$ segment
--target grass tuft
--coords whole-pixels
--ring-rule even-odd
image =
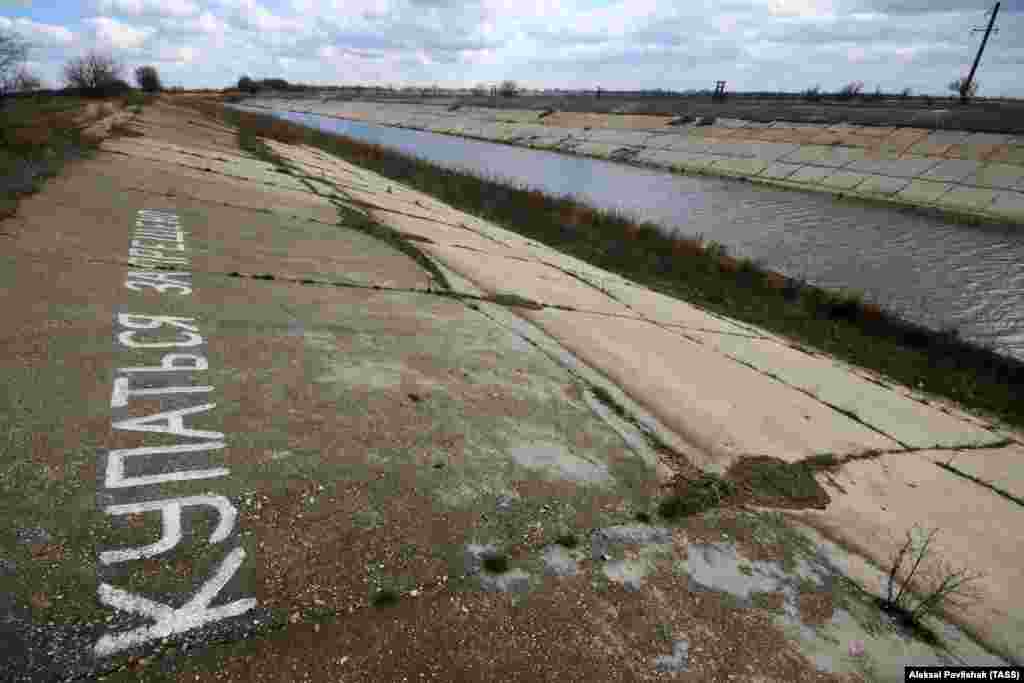
[[[399,594],[394,590],[389,588],[377,590],[372,599],[372,604],[377,607],[388,607],[397,604],[399,600]]]
[[[711,473],[702,473],[696,478],[677,485],[675,492],[659,504],[658,511],[663,518],[670,520],[691,516],[720,506],[722,502],[736,493],[735,485],[731,482]]]
[[[579,544],[579,540],[576,534],[570,532],[560,535],[556,540],[557,544],[570,549],[577,547]]]

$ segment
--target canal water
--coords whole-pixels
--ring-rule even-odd
[[[702,236],[726,245],[732,255],[750,257],[772,269],[829,288],[846,288],[863,292],[866,299],[934,329],[957,329],[963,338],[986,344],[1003,354],[1024,359],[1024,228],[1009,226],[968,226],[893,208],[837,201],[829,195],[770,188],[733,180],[671,174],[599,160],[308,114],[273,112],[283,119],[396,149],[447,167],[455,167],[555,194],[569,194],[596,207],[613,208],[662,225],[666,231]]]

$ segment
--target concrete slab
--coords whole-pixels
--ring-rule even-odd
[[[699,466],[721,471],[741,455],[764,454],[791,462],[822,452],[857,453],[872,448],[897,448],[896,442],[833,411],[813,399],[678,334],[644,321],[543,309],[523,313],[586,362],[598,368],[677,433],[709,456]],[[639,344],[646,350],[641,356],[635,352]]]
[[[737,158],[752,158],[756,155],[753,152],[753,145],[749,143],[727,142],[718,142],[708,146],[707,153]]]
[[[939,145],[962,144],[968,141],[972,134],[966,131],[944,130],[936,130],[930,132],[923,141],[930,144]]]
[[[936,201],[953,187],[955,187],[951,184],[924,180],[912,180],[904,189],[899,192],[897,196],[908,201],[916,201],[928,203]]]
[[[684,301],[630,283],[604,282],[596,281],[615,299],[627,306],[636,315],[660,324],[676,326],[694,331],[700,331],[749,337],[758,334],[755,330],[698,308]]]
[[[795,151],[780,159],[787,162],[809,164],[819,166],[840,167],[864,158],[865,153],[863,149],[850,147],[811,145],[803,145]]]
[[[1005,163],[1024,166],[1024,144],[1019,143],[1013,144],[1009,144],[1004,147],[997,148],[987,159],[988,161],[995,162]]]
[[[915,524],[940,531],[930,563],[941,559],[955,569],[965,568],[985,575],[973,586],[981,592],[981,600],[964,611],[954,610],[955,618],[1006,655],[1017,655],[1024,650],[1024,604],[1018,587],[1024,579],[1024,566],[1016,558],[1020,547],[1024,546],[1024,525],[1020,524],[1021,507],[992,491],[938,467],[928,457],[917,453],[905,453],[846,463],[840,472],[818,478],[833,499],[825,511],[803,511],[792,515],[822,530],[830,538],[870,559],[881,567],[889,567],[894,553]],[[935,572],[936,566],[929,563],[923,572]]]
[[[787,177],[786,181],[817,185],[821,184],[823,180],[833,172],[833,169],[829,167],[806,165]]]
[[[944,154],[945,157],[951,159],[966,159],[978,161],[986,160],[1004,146],[999,145],[954,145],[949,147]]]
[[[825,357],[813,356],[776,341],[694,332],[694,337],[710,348],[751,366],[787,385],[801,389],[821,401],[853,416],[864,424],[906,447],[921,448],[988,445],[1002,440],[1002,436],[951,416],[896,392],[851,374],[848,367]]]
[[[659,133],[650,135],[644,142],[644,147],[651,149],[672,149],[675,142],[688,139],[688,137],[680,133]]]
[[[822,184],[827,187],[848,190],[859,186],[869,175],[844,171],[836,171],[823,179]]]
[[[636,161],[676,169],[703,169],[718,159],[711,155],[669,150],[641,150],[635,157]]]
[[[963,182],[966,178],[978,172],[980,165],[978,161],[964,160],[944,160],[926,170],[918,177],[923,180],[930,180],[955,183]]]
[[[798,164],[793,164],[781,162],[775,162],[768,165],[759,175],[759,177],[775,179],[784,179],[789,177],[803,167]]]
[[[774,162],[792,153],[796,149],[797,145],[793,144],[760,142],[754,142],[749,144],[749,148],[754,158],[760,159],[769,162]]]
[[[997,192],[991,208],[995,212],[1016,218],[1024,217],[1024,192],[1001,190]]]
[[[647,139],[651,137],[651,133],[627,130],[603,129],[596,128],[585,132],[586,139],[591,142],[595,142],[616,145],[620,147],[631,146],[642,146]]]
[[[987,163],[981,165],[977,171],[960,180],[963,184],[1000,189],[1015,189],[1024,179],[1024,166],[998,163]]]
[[[962,450],[924,451],[921,455],[935,463],[948,465],[965,474],[1024,501],[1024,446],[1015,443],[1001,448]]]
[[[697,138],[684,135],[675,135],[673,136],[659,136],[662,137],[672,137],[667,141],[663,140],[659,144],[660,148],[676,151],[701,154],[709,152],[715,145],[702,138]],[[648,144],[647,147],[650,148],[653,146]]]
[[[751,158],[732,158],[730,159],[721,159],[713,163],[707,167],[710,171],[727,175],[743,177],[754,176],[758,174],[768,166],[769,162],[763,160]]]
[[[596,142],[582,142],[575,145],[574,149],[577,154],[602,158],[610,158],[613,153],[622,146],[612,144]]]
[[[904,178],[916,178],[929,169],[939,164],[942,160],[922,158],[903,158],[890,160],[870,160],[866,159],[853,161],[846,166],[844,170]]]
[[[997,190],[964,186],[954,186],[946,193],[942,195],[940,201],[944,204],[960,208],[971,209],[990,209],[993,205]]]
[[[867,175],[865,178],[857,187],[858,192],[874,193],[884,195],[890,195],[897,194],[911,182],[909,178],[897,178],[888,176],[874,175]]]
[[[446,266],[465,276],[484,291],[495,295],[512,294],[543,305],[565,307],[612,316],[635,317],[633,313],[625,306],[579,280],[546,265],[492,253],[465,249],[439,244],[424,244],[421,248],[438,259]]]

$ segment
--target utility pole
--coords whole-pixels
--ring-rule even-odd
[[[980,45],[969,75],[961,90],[961,103],[966,103],[972,82],[982,54],[992,30],[1001,2],[996,2],[990,19],[982,41]],[[980,31],[980,28],[973,28],[972,32]]]

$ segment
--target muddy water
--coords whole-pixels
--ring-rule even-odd
[[[860,290],[866,298],[934,329],[957,329],[965,339],[987,344],[1004,354],[1024,359],[1024,229],[1007,226],[967,226],[891,208],[836,201],[827,195],[761,187],[735,180],[682,176],[597,160],[307,114],[277,112],[282,118],[410,153],[440,165],[458,167],[558,194],[571,194],[595,206],[618,209],[665,226],[665,230],[704,237],[725,244],[733,254],[750,257],[774,269],[825,287]]]

